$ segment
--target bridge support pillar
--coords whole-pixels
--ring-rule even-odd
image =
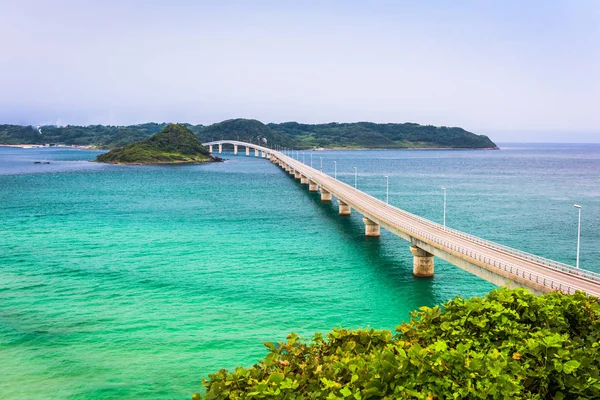
[[[375,237],[379,237],[380,235],[380,225],[373,221],[366,217],[362,219],[365,224],[365,234],[366,236]]]
[[[339,213],[339,215],[350,215],[351,213],[351,207],[340,199],[338,199]]]
[[[213,145],[211,145],[213,144],[209,145],[209,153],[211,153],[212,155],[213,151]]]
[[[332,199],[332,193],[328,191],[323,188],[321,188],[321,201],[331,201]]]
[[[218,144],[218,151],[220,155],[222,152],[222,144]]]
[[[434,274],[434,255],[416,246],[410,246],[410,250],[414,257],[413,268],[413,275],[417,277],[432,277]]]
[[[262,153],[262,158],[265,158],[266,157],[266,153],[264,151],[260,152]]]
[[[236,144],[234,144],[234,155],[237,155],[238,153],[238,145]]]
[[[254,149],[255,153],[255,157],[258,157],[259,155],[259,150],[258,149]]]
[[[294,177],[294,178],[299,179],[301,179],[302,176],[300,172],[296,171],[295,170]]]
[[[313,182],[314,181],[309,181],[309,191],[312,192],[316,192],[318,191],[318,187],[317,183]]]
[[[309,184],[309,179],[305,176],[302,175],[300,179],[301,179],[301,184]]]
[[[250,148],[248,147],[246,147],[245,154],[247,156],[251,155],[250,154]]]

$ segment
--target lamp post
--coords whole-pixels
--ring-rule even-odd
[[[441,189],[443,190],[444,194],[443,212],[443,225],[445,229],[446,227],[446,187],[443,187],[442,185]]]
[[[578,209],[578,228],[577,247],[576,264],[576,268],[579,268],[580,256],[580,244],[581,224],[581,211],[582,207],[580,205],[574,204],[573,206]]]
[[[337,163],[338,162],[334,161],[334,179],[337,179]]]
[[[352,167],[354,168],[355,176],[354,188],[356,189],[357,187],[357,169],[356,167]]]
[[[323,169],[323,159],[324,158],[320,157],[320,170],[322,173]]]
[[[387,175],[385,176],[386,180],[386,204],[389,204],[389,176]]]
[[[305,154],[303,151],[302,154],[303,164],[305,164]]]
[[[313,165],[313,155],[311,152],[310,157],[310,166],[312,169]]]

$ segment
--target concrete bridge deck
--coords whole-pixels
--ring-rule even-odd
[[[451,229],[388,204],[280,152],[261,146],[243,142],[226,140],[207,143],[205,145],[229,144],[255,150],[257,157],[259,152],[309,186],[310,191],[320,190],[322,201],[330,201],[336,196],[341,215],[349,215],[352,208],[364,216],[366,236],[379,236],[381,226],[412,244],[410,249],[414,256],[413,273],[417,276],[432,276],[434,271],[434,255],[460,268],[499,286],[525,287],[536,293],[555,291],[570,293],[580,290],[590,295],[600,296],[600,274],[580,269],[561,263],[494,243],[457,230]]]

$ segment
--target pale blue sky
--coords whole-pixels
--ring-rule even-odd
[[[547,141],[600,142],[600,0],[544,1],[218,1],[46,1],[10,0],[0,2],[0,123],[41,124],[127,124],[154,121],[176,121],[207,124],[235,117],[255,118],[265,122],[297,121],[312,123],[336,121],[415,122],[425,124],[456,126],[491,136],[496,141]]]

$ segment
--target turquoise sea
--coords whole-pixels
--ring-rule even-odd
[[[225,163],[183,166],[118,166],[89,163],[99,152],[57,148],[37,149],[0,148],[0,399],[38,398],[88,399],[148,397],[162,399],[187,399],[201,388],[201,379],[221,368],[251,365],[266,354],[262,341],[282,341],[290,331],[306,336],[340,326],[393,329],[418,307],[443,302],[455,296],[482,296],[494,286],[437,259],[434,279],[413,278],[412,259],[407,243],[383,230],[381,238],[365,238],[361,216],[338,217],[336,205],[320,203],[319,196],[264,159],[227,154]],[[336,160],[338,178],[352,184],[357,166],[359,188],[385,199],[385,175],[389,175],[390,203],[441,223],[443,208],[442,186],[447,186],[447,225],[482,237],[571,264],[576,262],[577,212],[572,203],[582,204],[581,266],[600,273],[600,145],[506,144],[498,151],[324,151],[304,153],[305,161],[319,168],[322,159],[324,172],[332,174]]]

